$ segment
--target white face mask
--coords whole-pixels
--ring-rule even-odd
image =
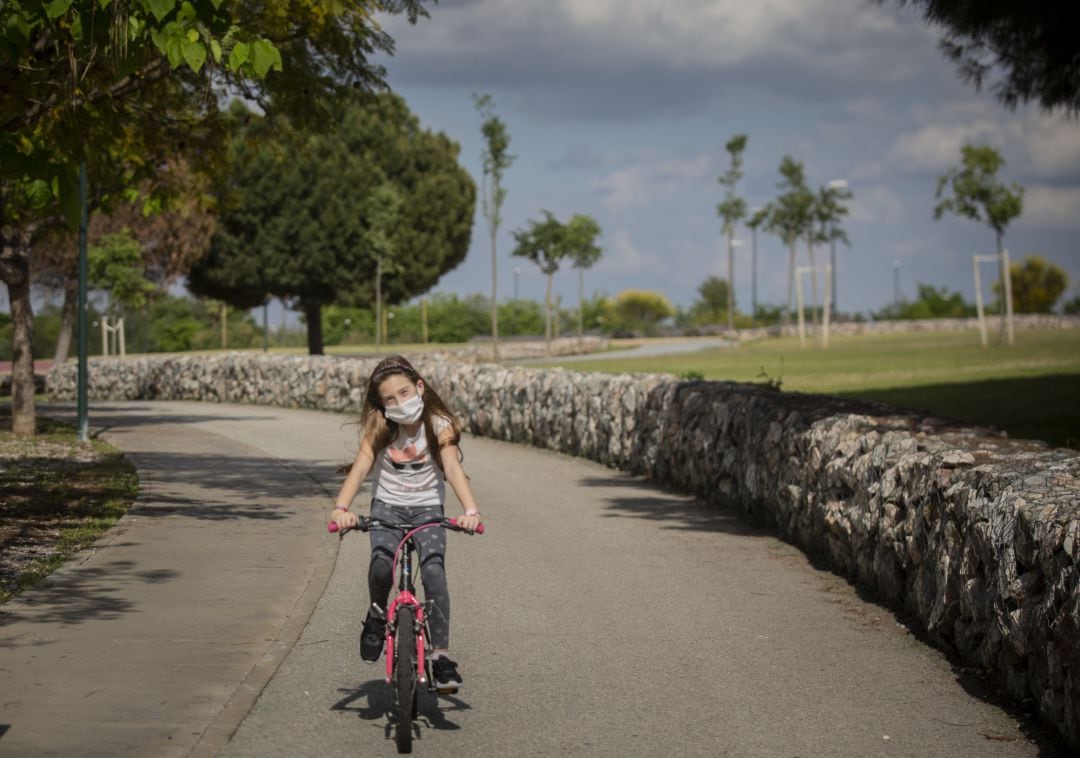
[[[417,422],[421,417],[423,411],[424,405],[421,395],[417,394],[402,403],[391,406],[386,406],[384,410],[384,414],[387,420],[402,424],[411,424]]]

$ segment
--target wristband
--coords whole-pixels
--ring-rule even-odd
[[[466,510],[464,515],[468,517],[469,516],[479,516],[479,512],[476,508],[471,508]]]

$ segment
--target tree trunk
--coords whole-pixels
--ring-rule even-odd
[[[0,250],[0,278],[7,284],[13,325],[12,406],[12,431],[19,435],[31,436],[35,434],[36,422],[34,397],[35,393],[33,343],[34,324],[30,292],[30,272],[29,249],[34,230],[23,228],[11,237],[4,236]]]
[[[67,361],[76,324],[78,293],[78,280],[72,279],[65,288],[61,322],[54,359],[54,364],[61,364]]]
[[[579,301],[578,324],[578,331],[579,341],[582,341],[584,336],[584,306],[583,267],[579,271]]]
[[[499,342],[497,302],[497,274],[496,237],[497,227],[492,223],[491,234],[492,260],[492,290],[491,317],[493,360],[497,362],[500,358],[499,349]]]
[[[734,330],[734,258],[733,233],[729,233],[727,238],[728,246],[728,276],[727,299],[727,323],[729,332]]]
[[[308,346],[310,355],[324,355],[323,338],[321,316],[321,304],[315,302],[305,301],[301,304],[304,309],[307,325]]]
[[[796,254],[794,242],[789,247],[788,276],[787,301],[783,319],[784,326],[791,324],[791,314],[794,291],[795,264]]]
[[[815,335],[819,324],[818,311],[819,306],[818,293],[818,272],[816,268],[814,249],[813,245],[808,238],[807,246],[811,272],[812,320]]]
[[[552,326],[551,297],[553,277],[553,273],[547,273],[547,284],[545,298],[545,337],[547,354],[550,355],[552,351],[551,341],[552,339]]]

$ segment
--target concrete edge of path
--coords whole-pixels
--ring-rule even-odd
[[[223,749],[249,712],[257,699],[295,645],[308,622],[332,575],[339,551],[340,540],[327,540],[319,551],[316,564],[303,591],[294,604],[284,622],[259,660],[239,683],[225,704],[196,741],[190,752],[190,756],[215,756]],[[127,513],[89,548],[90,553],[109,544],[127,531],[127,514],[137,516],[141,505],[149,501],[151,497],[150,491],[143,486],[146,477],[140,477],[139,493]],[[302,469],[278,458],[278,464],[310,480],[315,488],[325,490],[321,483]],[[125,456],[139,472],[139,453],[134,451],[124,451]],[[101,437],[113,444],[107,429],[102,432]]]
[[[330,548],[320,550],[318,561],[307,586],[297,601],[275,638],[261,658],[238,686],[225,705],[197,741],[189,755],[194,756],[215,756],[223,749],[249,712],[259,696],[298,641],[327,585],[335,567],[340,545],[340,540],[329,540]]]

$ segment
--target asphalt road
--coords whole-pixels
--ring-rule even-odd
[[[594,464],[542,450],[481,439],[464,440],[465,463],[489,530],[482,538],[451,534],[448,568],[453,605],[452,650],[466,683],[459,696],[439,698],[424,694],[414,748],[415,755],[750,756],[1055,756],[1054,742],[1033,743],[1037,730],[967,691],[977,687],[938,653],[917,640],[885,609],[863,600],[841,579],[813,568],[797,549],[695,500]],[[347,535],[329,583],[299,639],[222,753],[227,756],[378,755],[394,753],[388,693],[381,666],[361,663],[356,645],[366,597],[367,537]],[[339,415],[276,411],[214,425],[213,430],[298,464],[348,458]]]

